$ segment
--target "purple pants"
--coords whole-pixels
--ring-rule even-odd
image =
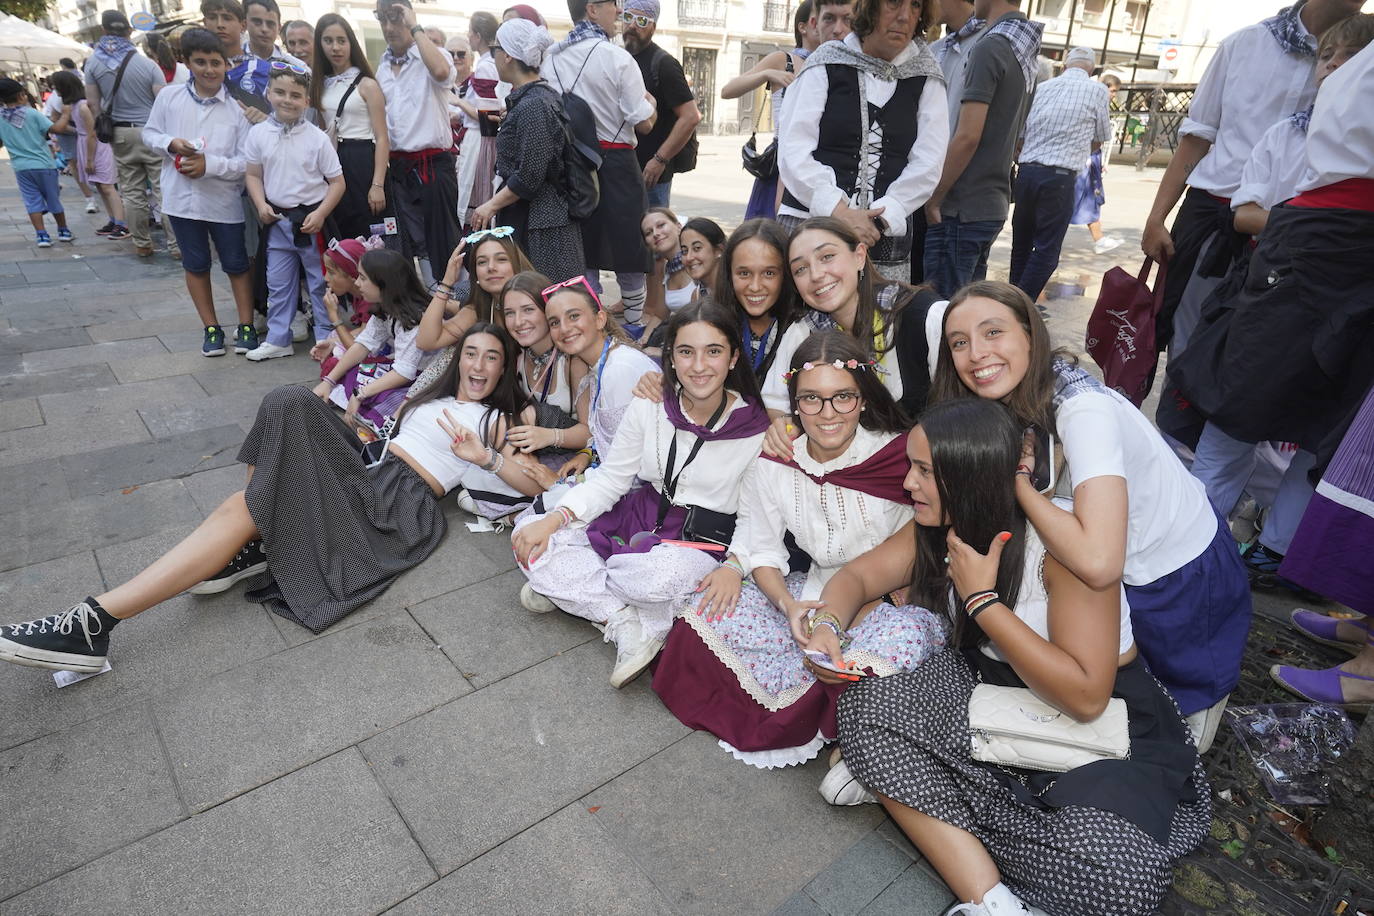
[[[331,323],[323,303],[325,284],[321,255],[312,235],[306,244],[296,246],[291,222],[279,220],[262,229],[267,235],[267,261],[266,265],[268,294],[267,341],[276,346],[291,346],[292,340],[290,324],[295,313],[302,268],[312,303],[316,340],[323,340],[329,335]]]

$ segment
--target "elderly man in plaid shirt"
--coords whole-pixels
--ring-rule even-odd
[[[1090,76],[1096,62],[1093,50],[1077,46],[1066,55],[1064,74],[1039,85],[1027,119],[1015,186],[1010,281],[1036,300],[1058,266],[1061,248],[1074,209],[1076,177],[1087,164],[1092,153],[1111,139],[1108,88]]]

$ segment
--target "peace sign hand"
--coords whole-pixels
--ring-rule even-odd
[[[463,460],[473,464],[484,464],[490,456],[490,450],[480,439],[476,433],[463,425],[445,408],[442,416],[435,420],[451,440],[450,447],[453,454]]]

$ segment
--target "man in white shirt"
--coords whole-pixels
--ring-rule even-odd
[[[573,93],[586,102],[594,117],[603,160],[599,172],[600,202],[595,212],[581,224],[587,279],[599,291],[599,270],[615,270],[627,323],[636,324],[642,320],[650,255],[639,226],[649,204],[636,154],[637,134],[650,132],[657,119],[653,99],[646,91],[639,65],[627,51],[611,43],[618,24],[619,0],[568,0],[569,12],[575,24],[568,37],[551,48],[540,73],[558,93]]]
[[[378,0],[375,12],[388,44],[377,69],[377,80],[385,98],[391,153],[387,197],[394,201],[404,253],[419,259],[425,284],[432,287],[436,274],[441,275],[458,240],[459,228],[456,216],[458,185],[449,112],[454,76],[453,57],[441,47],[435,46],[417,20],[409,0]]]
[[[1015,186],[1010,281],[1036,301],[1058,265],[1062,243],[1073,215],[1076,177],[1086,166],[1092,153],[1111,139],[1108,87],[1090,78],[1097,55],[1087,47],[1075,47],[1066,56],[1063,74],[1038,86],[1026,121]]]
[[[1171,360],[1182,353],[1197,322],[1202,301],[1216,288],[1245,237],[1232,230],[1230,199],[1239,186],[1245,161],[1266,130],[1281,118],[1307,108],[1314,100],[1317,38],[1331,26],[1359,11],[1365,0],[1307,0],[1258,23],[1242,28],[1223,40],[1197,87],[1187,116],[1179,130],[1179,144],[1161,180],[1141,238],[1144,254],[1169,266],[1163,305],[1157,320],[1156,341],[1160,348],[1168,346]],[[1187,187],[1187,195],[1170,232],[1164,222]]]
[[[242,147],[250,126],[238,104],[228,94],[224,85],[227,63],[219,38],[203,28],[187,29],[181,40],[181,50],[193,78],[183,86],[172,87],[157,95],[142,134],[144,144],[161,154],[161,206],[179,242],[188,291],[205,328],[202,356],[220,356],[226,352],[224,336],[215,311],[210,276],[210,242],[214,240],[223,272],[229,277],[238,315],[235,343],[236,352],[247,353],[260,345],[253,324],[252,278],[244,240],[244,212],[240,201],[244,186],[245,162]]]

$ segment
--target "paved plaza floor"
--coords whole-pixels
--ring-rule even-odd
[[[472,534],[450,500],[450,532],[437,553],[370,604],[319,636],[243,600],[241,587],[213,597],[178,597],[115,630],[108,673],[59,689],[49,672],[0,664],[0,913],[650,913],[933,914],[951,902],[947,889],[876,806],[832,809],[816,793],[825,762],[765,773],[736,762],[708,735],[685,728],[661,706],[644,677],[619,692],[606,684],[615,650],[585,623],[562,614],[530,615],[516,601],[520,582],[505,534]],[[10,168],[0,180],[0,623],[51,614],[125,579],[185,534],[245,480],[234,456],[261,396],[274,385],[309,382],[317,371],[306,352],[256,365],[234,354],[206,360],[179,264],[162,252],[147,261],[134,258],[131,243],[100,240],[69,179],[63,189],[77,243],[36,250]],[[1114,261],[1138,268],[1138,230],[1158,176],[1122,166],[1107,173],[1106,229],[1127,241],[1113,256],[1095,257],[1085,229],[1073,227],[1049,308],[1055,340],[1078,350],[1097,280]],[[704,138],[699,170],[678,179],[673,198],[679,212],[737,224],[750,187],[737,158],[740,138]],[[222,320],[233,322],[227,285],[214,275]],[[1005,276],[1009,230],[993,252],[994,273]]]

